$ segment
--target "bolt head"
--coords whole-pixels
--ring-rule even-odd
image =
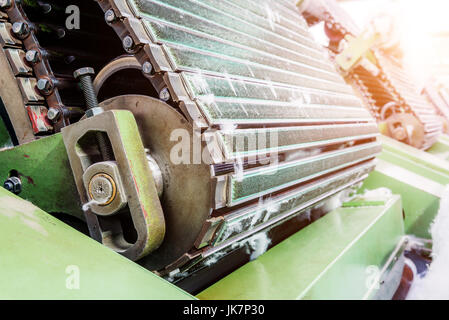
[[[29,25],[23,22],[15,22],[12,27],[12,32],[17,36],[21,38],[22,38],[26,37],[29,33]]]
[[[47,113],[47,117],[50,121],[54,122],[58,120],[61,114],[61,113],[60,109],[54,108],[50,108]]]
[[[28,51],[27,52],[25,57],[26,59],[29,63],[36,64],[39,60],[39,52],[35,50],[30,50]]]
[[[111,9],[110,9],[105,12],[105,18],[106,22],[111,23],[115,21],[116,20],[116,16],[114,11]]]
[[[22,185],[21,180],[17,177],[9,177],[4,183],[3,187],[7,190],[17,195],[21,193],[22,189]]]
[[[38,80],[37,85],[38,90],[44,94],[49,94],[53,89],[53,84],[50,80],[46,78],[43,78]]]
[[[90,76],[95,75],[95,72],[93,68],[87,67],[83,67],[85,68],[81,68],[75,71],[73,75],[74,75],[75,79],[77,79],[83,76]]]
[[[12,3],[12,1],[10,0],[0,0],[0,9],[7,9],[11,7]]]
[[[159,94],[159,96],[161,100],[166,102],[167,101],[170,99],[170,93],[168,89],[169,88],[164,88],[164,90],[163,88]]]
[[[123,46],[126,51],[131,51],[134,47],[135,46],[134,41],[131,36],[126,36],[123,40]]]
[[[149,62],[145,62],[142,67],[142,69],[143,73],[148,75],[152,73],[153,69],[153,67],[151,63]]]

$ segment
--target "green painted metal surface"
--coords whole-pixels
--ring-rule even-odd
[[[382,268],[404,234],[403,220],[400,197],[394,196],[383,206],[338,208],[268,251],[257,259],[245,265],[198,295],[199,299],[362,299],[369,293],[370,287],[367,271],[369,267]]]
[[[445,176],[449,176],[449,162],[445,161],[445,160],[423,151],[412,147],[406,144],[402,143],[390,138],[385,136],[381,136],[381,140],[383,149],[391,153],[395,153],[398,157],[406,158],[410,161],[414,162],[419,165],[424,166],[436,171],[440,174],[444,174]]]
[[[431,222],[434,220],[439,208],[440,198],[422,190],[413,185],[413,180],[408,183],[402,182],[394,178],[380,172],[376,170],[366,179],[361,190],[363,193],[366,189],[371,190],[383,187],[390,189],[395,194],[401,195],[405,219],[404,224],[406,233],[417,236],[417,237],[430,239],[431,237],[429,230]]]
[[[43,211],[54,213],[64,213],[73,215],[79,217],[83,217],[79,198],[68,159],[64,143],[61,134],[57,134],[44,138],[10,149],[0,152],[0,183],[2,184],[10,175],[11,171],[16,171],[21,179],[23,192],[19,196],[29,201],[40,207]]]
[[[80,233],[34,206],[30,203],[15,196],[0,188],[0,265],[0,299],[195,299],[193,297],[150,272]]]
[[[426,152],[411,147],[386,137],[382,137],[383,151],[379,157],[379,163],[375,171],[366,179],[360,192],[364,192],[367,189],[376,189],[380,187],[384,187],[389,189],[395,194],[401,195],[403,202],[403,206],[405,218],[405,233],[424,238],[432,238],[429,231],[430,225],[438,212],[440,199],[445,186],[449,184],[449,163]]]
[[[447,135],[442,135],[438,140],[427,152],[438,157],[439,158],[449,161],[449,136]]]

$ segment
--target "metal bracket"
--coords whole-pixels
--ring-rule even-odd
[[[367,30],[357,37],[356,38],[349,35],[345,37],[348,44],[347,48],[343,50],[343,52],[336,56],[336,62],[341,69],[347,72],[356,66],[364,57],[373,62],[375,62],[375,58],[370,49],[381,39],[380,33],[374,32]]]
[[[83,176],[89,170],[89,175],[93,175],[91,167],[95,165],[99,168],[98,163],[107,162],[102,159],[91,138],[100,131],[107,136],[113,151],[113,160],[116,164],[120,178],[114,183],[123,183],[123,188],[126,193],[127,206],[128,210],[118,210],[123,206],[118,206],[116,212],[108,215],[98,215],[88,208],[85,213],[91,236],[102,243],[132,260],[137,260],[158,248],[162,242],[165,234],[165,222],[155,183],[148,163],[135,119],[131,112],[120,110],[112,110],[84,120],[63,129],[62,134],[79,194],[83,203],[87,203],[92,200],[83,180]],[[124,218],[127,222],[131,218],[137,235],[127,235],[122,227]]]

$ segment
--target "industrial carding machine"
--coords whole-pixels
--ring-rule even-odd
[[[0,92],[2,103],[0,174],[6,190],[0,190],[1,240],[8,244],[0,249],[2,273],[9,276],[0,295],[4,298],[19,297],[107,298],[189,298],[188,291],[203,299],[392,298],[401,278],[406,245],[400,198],[386,192],[349,197],[352,187],[361,183],[376,166],[375,158],[381,151],[377,125],[372,115],[341,77],[323,49],[314,40],[296,6],[288,1],[216,0],[161,0],[35,1],[1,0]],[[64,270],[70,266],[79,268],[82,277],[80,290],[67,290]],[[428,200],[435,202],[436,180],[449,179],[449,172],[436,174],[441,168],[420,168],[433,172],[431,184],[417,187],[432,192]],[[431,144],[440,127],[435,122],[426,123],[421,147]],[[29,285],[45,278],[46,286]],[[84,232],[102,245],[88,239],[77,231]],[[384,185],[378,178],[376,189]]]

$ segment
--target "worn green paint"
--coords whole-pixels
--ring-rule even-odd
[[[0,182],[2,183],[9,177],[11,170],[15,170],[19,172],[22,183],[23,190],[20,197],[29,201],[40,207],[43,211],[54,213],[64,213],[73,215],[79,217],[83,216],[80,203],[79,198],[68,159],[65,147],[61,134],[54,134],[54,135],[44,138],[10,149],[5,150],[0,152]]]
[[[156,186],[146,158],[143,144],[136,121],[133,114],[129,111],[123,110],[113,110],[114,114],[123,143],[124,152],[126,153],[126,159],[129,163],[130,170],[137,188],[139,199],[148,230],[148,237],[146,240],[146,244],[141,256],[144,256],[157,248],[163,240],[165,232],[165,224],[163,212],[157,192]]]
[[[447,135],[442,135],[438,140],[431,148],[427,150],[427,152],[440,158],[445,160],[449,160],[449,136]]]
[[[404,233],[401,203],[399,196],[393,196],[384,206],[340,208],[330,213],[271,249],[257,259],[245,265],[230,275],[210,287],[197,296],[201,299],[362,299],[369,292],[367,267],[372,266],[382,267],[397,245]]]
[[[26,201],[9,193],[0,187],[0,268],[0,299],[195,299],[190,295],[129,260],[85,236]],[[79,269],[79,289],[68,289],[65,283],[75,284],[73,276],[77,273]]]

